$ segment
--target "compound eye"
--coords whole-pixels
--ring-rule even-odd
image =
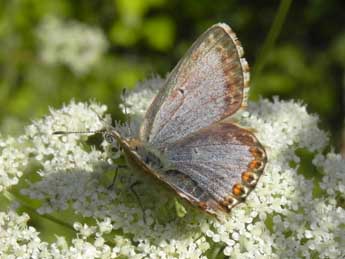
[[[115,138],[112,134],[105,132],[103,135],[105,140],[110,144],[114,144],[116,143],[116,139]]]

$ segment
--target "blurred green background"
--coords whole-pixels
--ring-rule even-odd
[[[74,1],[12,0],[14,1],[0,1],[0,133],[15,135],[23,131],[23,126],[48,112],[49,107],[57,108],[73,99],[85,101],[91,99],[107,104],[114,118],[123,119],[118,107],[122,88],[133,88],[137,82],[157,73],[163,76],[170,71],[193,41],[212,24],[219,22],[227,22],[237,34],[245,50],[247,59],[252,69],[252,81],[251,99],[256,101],[260,96],[269,98],[276,95],[284,99],[299,99],[308,105],[308,110],[321,116],[323,128],[331,131],[334,144],[338,150],[341,145],[341,134],[344,122],[345,100],[345,2],[341,0],[278,1],[192,0],[177,1],[165,0],[150,0]]]

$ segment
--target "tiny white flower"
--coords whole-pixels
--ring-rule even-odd
[[[102,233],[100,234],[107,233],[108,233],[112,231],[112,227],[111,220],[110,218],[105,218],[102,222],[98,223],[99,229],[99,231]]]
[[[308,239],[313,237],[313,235],[312,231],[308,230],[305,230],[305,237],[308,238]]]

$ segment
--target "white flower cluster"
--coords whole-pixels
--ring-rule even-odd
[[[295,102],[261,100],[257,103],[251,103],[246,111],[241,112],[236,118],[243,126],[255,129],[255,133],[267,150],[268,161],[265,171],[257,186],[244,203],[235,208],[222,222],[191,207],[187,207],[188,213],[182,218],[175,216],[171,200],[158,185],[150,185],[145,182],[137,188],[144,209],[145,219],[135,197],[127,186],[141,176],[130,170],[120,170],[115,189],[108,189],[101,177],[112,171],[119,153],[113,154],[108,143],[102,141],[101,148],[90,148],[85,144],[86,137],[81,135],[52,135],[53,130],[100,130],[105,124],[99,117],[104,117],[106,107],[95,104],[71,103],[60,110],[52,110],[50,115],[28,127],[24,135],[16,139],[11,138],[0,140],[0,187],[3,192],[7,192],[8,187],[17,183],[19,177],[29,169],[32,159],[41,165],[38,172],[42,179],[28,184],[28,188],[22,190],[22,194],[42,202],[38,212],[42,214],[57,213],[71,207],[81,220],[77,222],[69,222],[77,233],[69,245],[63,236],[49,244],[40,239],[36,230],[26,224],[28,216],[9,211],[0,213],[0,257],[18,258],[116,258],[120,256],[127,258],[206,259],[217,251],[233,258],[345,258],[345,191],[345,161],[335,153],[323,154],[329,137],[317,127],[318,118],[307,113],[305,106]],[[141,102],[150,103],[137,97],[129,96],[127,100],[132,106],[129,111],[133,113],[144,110]],[[308,161],[297,150],[309,152],[313,158]],[[94,219],[94,224],[79,223],[86,216]],[[304,170],[313,170],[315,176]],[[309,162],[307,169],[302,166]]]
[[[124,103],[119,105],[123,112],[127,112],[132,115],[137,115],[144,116],[145,112],[155,96],[164,83],[164,79],[157,76],[153,76],[152,78],[144,81],[144,82],[137,84],[135,88],[128,95],[122,96],[123,102]],[[124,109],[126,105],[127,110]]]
[[[79,238],[72,240],[70,247],[64,237],[56,237],[56,242],[49,244],[40,240],[39,233],[36,229],[27,224],[30,218],[27,214],[18,215],[10,210],[8,213],[0,212],[0,237],[1,243],[0,254],[1,258],[13,259],[24,258],[47,258],[51,259],[100,258],[116,258],[120,255],[125,254],[129,256],[134,255],[132,258],[140,258],[135,256],[135,247],[130,245],[131,241],[125,237],[114,235],[112,243],[108,242],[101,236],[108,234],[112,230],[110,219],[105,218],[103,222],[98,222],[96,226],[91,227],[77,222],[73,226]],[[90,236],[94,236],[93,243],[87,240]]]
[[[19,179],[23,175],[23,171],[28,164],[29,157],[30,151],[22,147],[25,146],[26,138],[22,136],[16,139],[12,137],[8,137],[7,139],[0,139],[0,154],[1,152],[0,160],[0,192],[4,190],[7,187],[17,184]]]
[[[40,42],[39,54],[43,61],[48,64],[63,64],[69,67],[75,74],[80,75],[87,73],[100,59],[102,55],[107,49],[107,41],[104,34],[99,28],[86,25],[76,21],[62,21],[57,18],[49,16],[45,18],[37,28],[37,36]]]

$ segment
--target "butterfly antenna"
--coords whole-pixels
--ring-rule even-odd
[[[108,125],[110,124],[98,114],[94,109],[90,107],[90,108],[96,115],[100,121],[104,122],[105,125],[110,126],[112,125]]]
[[[122,93],[122,97],[124,104],[124,112],[126,119],[127,123],[128,121],[129,135],[131,135],[131,122],[129,114],[127,110],[127,89],[125,88],[123,88]]]
[[[107,131],[106,129],[100,129],[102,130],[90,131],[56,131],[51,134],[55,135],[59,135],[76,134],[88,134],[103,133]],[[94,109],[90,107],[90,110],[92,110],[98,118],[99,120],[103,122],[107,125],[109,125],[107,121],[100,116]]]
[[[102,133],[104,132],[103,128],[102,130],[92,131],[55,131],[51,134],[56,135],[61,135],[76,134],[87,134]]]
[[[102,130],[90,131],[56,131],[51,134],[56,135],[60,135],[77,134],[88,134],[103,133],[107,130],[105,129],[100,129]],[[103,121],[106,125],[107,123],[94,109],[90,108],[96,115],[100,121]]]

